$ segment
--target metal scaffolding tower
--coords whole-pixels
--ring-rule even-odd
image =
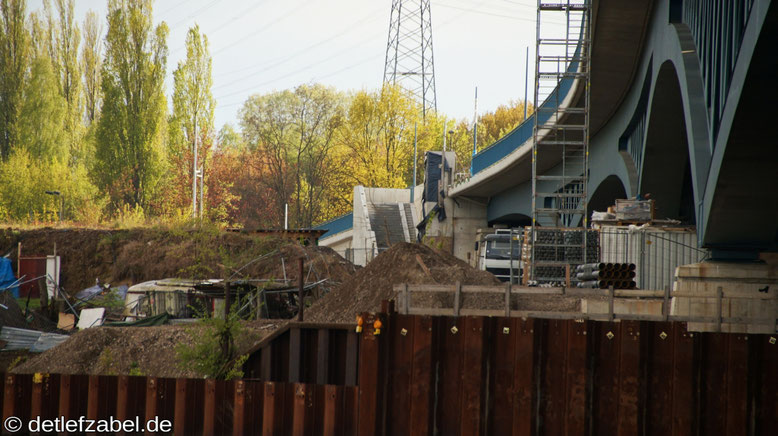
[[[430,0],[393,0],[390,18],[390,23],[385,62],[384,79],[384,84],[398,84],[413,93],[423,108],[423,115],[432,110],[436,110],[436,99],[430,6]]]
[[[534,100],[536,111],[532,157],[532,232],[531,279],[539,283],[561,283],[570,278],[567,268],[587,262],[596,252],[587,243],[587,224],[587,177],[588,173],[591,6],[590,0],[538,0],[536,38],[536,82]]]

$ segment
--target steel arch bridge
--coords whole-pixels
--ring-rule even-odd
[[[617,198],[651,192],[660,215],[697,226],[699,243],[721,258],[755,257],[759,252],[778,251],[778,126],[778,62],[775,45],[778,40],[778,2],[767,0],[654,0],[642,1],[594,0],[590,124],[591,129],[588,198],[589,210],[603,210]],[[467,213],[484,214],[486,222],[525,225],[531,214],[531,145],[534,120],[530,118],[496,143],[474,155],[470,179],[450,189],[450,198],[470,200]],[[563,94],[562,104],[578,105],[583,93],[575,81],[562,82],[556,92]],[[543,168],[544,173],[553,175],[559,166]]]

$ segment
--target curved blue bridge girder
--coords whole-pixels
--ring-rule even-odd
[[[700,245],[722,252],[778,251],[778,143],[775,133],[778,116],[778,58],[775,54],[775,43],[778,39],[778,1],[764,0],[661,0],[633,2],[614,0],[594,0],[590,126],[589,209],[600,210],[618,198],[648,193],[656,200],[657,215],[696,225]],[[474,156],[471,180],[452,188],[450,196],[470,198],[487,204],[487,220],[491,223],[506,222],[517,216],[531,216],[531,146],[533,119],[529,119],[497,142]],[[574,106],[580,93],[576,82],[563,82],[555,92],[575,97],[569,103]],[[553,167],[546,170],[550,175],[559,169]]]

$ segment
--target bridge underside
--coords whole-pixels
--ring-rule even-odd
[[[700,245],[724,254],[752,253],[778,250],[778,150],[774,140],[778,113],[778,88],[775,84],[778,58],[774,53],[778,34],[778,2],[753,0],[742,13],[743,26],[721,30],[730,36],[701,34],[687,15],[708,4],[688,0],[686,6],[676,0],[651,2],[597,2],[592,66],[592,136],[590,150],[589,211],[603,210],[617,199],[650,192],[656,201],[658,217],[675,219],[697,227]],[[516,217],[531,215],[530,155],[526,154],[480,180],[476,174],[468,184],[453,189],[451,195],[488,200],[487,217],[490,224],[516,224]],[[740,34],[737,47],[721,46],[721,60],[710,54],[708,37],[719,42]],[[549,175],[557,168],[548,168]],[[725,9],[721,14],[734,13]]]

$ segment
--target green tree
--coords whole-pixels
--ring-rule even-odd
[[[17,136],[17,124],[20,108],[25,74],[28,64],[28,36],[25,21],[26,0],[0,0],[0,160],[5,160],[10,156],[12,149],[16,146]]]
[[[248,149],[240,133],[229,123],[225,123],[219,131],[217,138],[219,148],[224,149],[229,149],[242,152]]]
[[[422,156],[430,137],[437,130],[431,127],[435,120],[423,124],[420,107],[412,98],[408,92],[397,86],[386,86],[381,91],[375,92],[360,91],[352,98],[344,126],[339,132],[338,141],[347,152],[343,157],[344,177],[349,180],[351,185],[360,185],[372,187],[401,188],[407,187],[411,179],[414,141],[414,126],[416,126],[417,138],[421,144],[420,152]]]
[[[74,164],[84,156],[83,143],[82,139],[84,132],[82,123],[83,115],[83,97],[81,81],[81,66],[78,60],[78,53],[81,37],[79,28],[74,19],[74,0],[55,0],[55,10],[51,7],[50,2],[46,0],[44,6],[47,17],[47,27],[49,56],[56,79],[59,92],[66,102],[66,109],[64,123],[64,134],[70,155],[70,163]]]
[[[274,193],[277,209],[275,225],[281,224],[283,215],[283,204],[290,202],[290,223],[299,227],[307,227],[322,219],[327,201],[327,182],[331,169],[331,158],[336,144],[335,135],[342,121],[343,97],[333,89],[318,85],[301,85],[293,91],[289,90],[262,95],[251,96],[240,111],[241,124],[245,140],[249,148],[262,156],[256,162],[264,167],[256,172],[266,175],[261,181]]]
[[[148,208],[158,191],[164,168],[164,131],[166,108],[164,89],[167,54],[166,38],[169,30],[164,22],[156,27],[152,28],[152,0],[108,0],[108,28],[105,40],[105,58],[102,66],[101,83],[103,98],[102,112],[98,122],[94,176],[97,185],[110,195],[112,206],[117,209],[124,204],[134,207]]]
[[[191,191],[195,144],[197,144],[197,165],[207,174],[206,170],[214,137],[214,115],[215,101],[211,93],[212,83],[212,60],[208,47],[207,37],[201,34],[198,25],[188,30],[185,43],[187,54],[185,60],[180,62],[173,74],[174,80],[174,89],[172,97],[173,111],[168,121],[169,135],[169,156],[173,172],[173,183],[171,184],[175,206],[182,207],[191,202]]]
[[[98,15],[92,11],[88,11],[83,26],[84,31],[81,58],[84,85],[83,83],[85,106],[85,117],[87,124],[91,125],[96,119],[99,113],[101,96],[100,91],[100,72],[102,61],[102,49],[101,38],[102,28],[100,24]]]

